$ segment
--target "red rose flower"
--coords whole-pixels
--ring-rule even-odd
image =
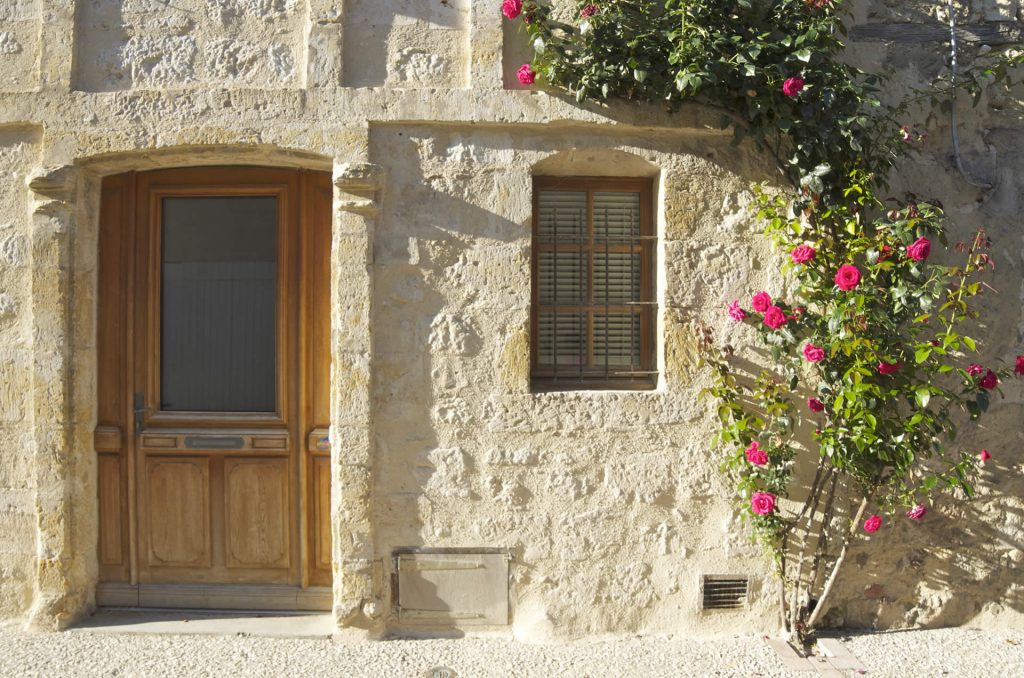
[[[984,449],[977,455],[981,463],[987,462],[991,458],[991,454],[985,449]]]
[[[967,373],[972,376],[976,376],[981,374],[985,370],[981,365],[976,363],[973,363],[968,365],[966,369]]]
[[[979,382],[979,384],[983,389],[990,390],[995,389],[999,382],[998,376],[991,370],[988,370],[985,375]]]
[[[924,237],[920,237],[906,248],[907,254],[909,258],[915,261],[923,261],[929,256],[931,247],[930,241]]]
[[[760,515],[768,515],[774,510],[776,502],[776,497],[770,493],[761,491],[753,493],[751,500],[751,508],[754,513]]]
[[[834,281],[839,288],[844,291],[850,291],[856,288],[860,281],[861,275],[858,268],[854,265],[844,264],[838,270],[835,276]]]
[[[503,0],[502,7],[502,13],[507,19],[512,20],[518,17],[521,13],[523,4],[522,0]]]
[[[877,531],[882,524],[882,519],[880,516],[872,514],[864,523],[863,528],[866,532],[873,533]]]
[[[581,17],[590,17],[596,14],[599,10],[598,6],[594,4],[588,4],[581,9],[580,13]]]
[[[767,464],[768,460],[768,455],[760,446],[758,441],[753,441],[749,447],[745,451],[745,456],[749,463],[756,466],[761,466]]]
[[[782,309],[777,306],[771,306],[765,311],[763,322],[772,329],[776,330],[785,325],[788,319]]]
[[[817,363],[821,361],[825,358],[825,352],[822,348],[811,343],[806,343],[803,348],[803,354],[806,360],[812,363]]]
[[[1017,355],[1015,364],[1014,371],[1017,375],[1024,375],[1024,355]]]
[[[747,314],[738,304],[738,300],[734,300],[728,307],[728,314],[730,318],[737,322],[741,322],[745,319]]]
[[[790,254],[793,262],[799,264],[804,264],[814,259],[816,255],[816,250],[811,246],[804,244],[802,244],[793,249]]]
[[[762,291],[753,295],[752,300],[752,306],[753,310],[759,313],[764,313],[771,304],[771,298],[766,292]]]
[[[906,514],[910,519],[914,520],[918,520],[922,519],[927,512],[927,508],[922,504],[916,504],[913,508],[909,510]]]
[[[534,84],[536,75],[530,64],[524,64],[517,70],[517,77],[520,83],[524,85],[530,85]]]
[[[824,409],[824,405],[819,399],[811,397],[807,401],[807,405],[810,410],[814,412],[822,412]]]
[[[880,361],[877,367],[878,372],[883,375],[889,375],[894,373],[900,369],[901,365],[899,361],[892,363]]]
[[[785,80],[782,86],[782,91],[785,96],[790,97],[795,97],[804,87],[805,81],[800,77],[792,77]]]

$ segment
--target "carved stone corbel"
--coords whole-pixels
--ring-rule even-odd
[[[339,210],[364,215],[370,217],[375,217],[379,211],[380,194],[384,184],[385,172],[382,167],[368,163],[350,163],[339,166],[335,173],[334,184],[339,190],[337,206]]]

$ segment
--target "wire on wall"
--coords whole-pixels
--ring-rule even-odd
[[[993,184],[978,181],[971,177],[964,167],[959,145],[958,130],[956,82],[957,84],[957,44],[954,0],[948,0],[948,9],[950,32],[952,81],[950,114],[951,118],[951,138],[955,161],[958,169],[966,182],[975,187],[983,189],[993,189]]]

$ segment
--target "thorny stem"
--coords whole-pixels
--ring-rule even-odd
[[[828,527],[831,522],[834,511],[835,501],[835,492],[839,477],[839,473],[833,472],[831,478],[831,484],[825,502],[819,534],[808,582],[808,597],[811,598],[818,575],[821,560],[828,548]]]
[[[797,606],[796,593],[799,587],[797,582],[793,580],[793,600],[791,604],[787,604],[787,597],[785,589],[786,573],[786,554],[788,553],[789,537],[807,511],[813,497],[816,493],[824,466],[823,460],[819,459],[819,463],[810,490],[808,497],[798,515],[784,532],[781,547],[781,565],[780,572],[783,585],[782,597],[785,625],[792,632],[795,623]]]
[[[826,604],[848,552],[849,546],[868,504],[869,497],[865,495],[862,499],[849,530],[845,533],[843,542],[838,558],[832,566],[831,571],[816,605],[806,623],[806,629],[813,629],[827,608]]]
[[[821,497],[821,491],[823,487],[821,472],[824,463],[819,459],[819,466],[811,492],[800,515],[794,523],[794,528],[806,512],[806,527],[800,532],[801,546],[793,580],[793,589],[791,595],[791,606],[789,612],[791,623],[791,628],[795,630],[802,605],[805,601],[800,601],[800,594],[802,590],[803,572],[808,541],[808,537],[814,525],[814,519]],[[831,474],[831,469],[826,473]]]
[[[967,261],[963,268],[958,271],[957,277],[959,281],[956,294],[955,301],[950,307],[950,317],[946,320],[947,334],[951,332],[954,325],[958,322],[957,317],[957,311],[963,303],[963,295],[967,280],[975,253],[980,247],[980,235],[976,235],[972,241],[970,249],[967,254]]]

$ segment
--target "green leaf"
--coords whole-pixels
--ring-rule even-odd
[[[988,409],[990,402],[989,393],[983,390],[979,391],[976,397],[976,401],[978,408],[980,412],[984,412]]]
[[[976,351],[976,345],[975,340],[967,336],[962,336],[961,338],[964,344],[972,351]]]
[[[795,53],[796,58],[804,62],[809,62],[811,55],[811,50],[807,48],[803,48]]]
[[[918,405],[921,409],[927,408],[930,401],[931,395],[930,389],[927,387],[919,387],[915,393],[915,398]]]
[[[926,361],[931,354],[932,350],[931,347],[922,347],[915,350],[915,360],[918,365]]]

